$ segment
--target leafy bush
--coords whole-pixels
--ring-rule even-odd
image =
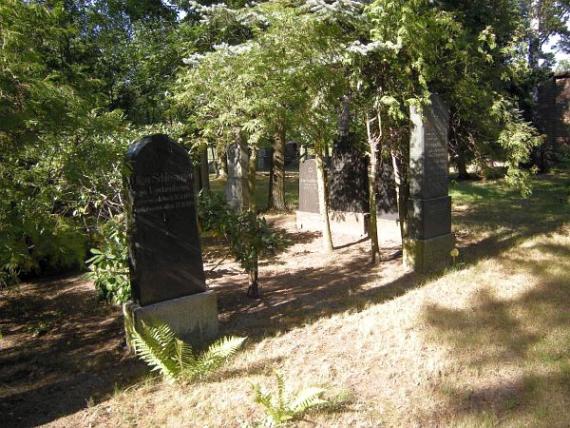
[[[195,355],[190,345],[177,338],[175,334],[168,325],[163,323],[152,326],[142,323],[139,328],[135,328],[131,316],[125,311],[127,334],[136,354],[155,371],[159,371],[168,381],[183,380],[189,381],[202,377],[215,371],[240,349],[246,338],[234,337],[224,337],[215,342],[201,355]]]
[[[273,255],[283,244],[283,239],[269,228],[264,218],[259,218],[254,212],[246,211],[240,213],[232,211],[221,195],[201,192],[199,196],[198,208],[200,221],[203,231],[209,231],[218,236],[223,236],[228,244],[231,253],[234,258],[248,274],[249,278],[248,297],[259,298],[258,273],[258,261],[260,257]]]
[[[102,231],[104,239],[102,249],[91,249],[92,257],[87,261],[89,268],[89,273],[85,276],[94,282],[99,297],[109,302],[117,304],[126,302],[130,298],[131,293],[128,264],[128,255],[126,233],[126,227],[122,216],[117,216],[103,226]]]
[[[300,418],[308,411],[318,406],[323,406],[329,403],[321,397],[327,391],[322,388],[314,387],[310,387],[303,390],[292,397],[286,396],[284,377],[278,373],[275,373],[277,388],[275,396],[270,392],[264,390],[257,384],[253,385],[254,399],[255,402],[262,405],[267,417],[265,423],[270,426],[280,426],[286,423]]]

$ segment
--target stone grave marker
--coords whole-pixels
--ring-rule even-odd
[[[317,180],[316,163],[315,159],[309,159],[300,163],[299,168],[299,211],[319,214],[318,190],[317,187]]]
[[[422,110],[415,107],[411,107],[412,132],[410,142],[410,203],[408,208],[409,236],[404,245],[404,257],[406,264],[418,271],[431,271],[440,269],[450,262],[450,252],[453,247],[454,239],[451,233],[451,199],[448,195],[448,131],[449,111],[438,95],[432,95],[431,104]]]
[[[366,236],[368,232],[368,213],[359,210],[368,205],[367,200],[360,205],[355,203],[354,187],[351,193],[346,185],[335,194],[329,193],[329,217],[332,233],[361,238]],[[311,231],[321,231],[321,226],[320,210],[318,198],[316,159],[307,159],[299,163],[299,207],[296,214],[297,229]],[[329,189],[331,185],[331,162],[327,161],[326,166],[329,177]],[[335,195],[343,194],[335,200]],[[360,211],[349,211],[356,208]],[[339,210],[344,207],[346,211]]]
[[[129,147],[127,157],[130,173],[126,180],[128,187],[128,232],[130,276],[134,303],[129,306],[137,321],[143,319],[162,321],[168,323],[180,337],[196,343],[212,338],[217,332],[217,309],[215,295],[206,288],[192,181],[192,165],[186,150],[165,135],[158,134],[143,138]]]

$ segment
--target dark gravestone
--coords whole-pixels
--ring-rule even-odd
[[[369,210],[369,196],[368,183],[367,158],[352,147],[336,149],[332,157],[328,177],[330,207],[333,211],[346,212],[367,213]]]
[[[260,171],[269,171],[271,167],[272,159],[272,150],[269,148],[263,148],[258,150],[257,157],[257,170]]]
[[[315,159],[309,159],[300,163],[299,168],[299,211],[305,212],[320,213],[319,205],[317,182],[316,162]]]
[[[238,144],[233,144],[228,147],[227,154],[228,176],[225,188],[226,201],[231,208],[240,211],[249,209],[249,192],[247,176],[248,172],[249,153],[246,144],[241,142]]]
[[[423,109],[412,107],[410,113],[412,124],[412,131],[410,143],[410,203],[408,211],[409,217],[409,239],[406,244],[408,251],[407,262],[419,271],[425,271],[436,270],[447,264],[450,258],[449,253],[453,244],[453,238],[451,234],[451,199],[448,195],[448,134],[449,110],[437,95],[432,95],[431,104]]]
[[[206,291],[206,289],[197,224],[191,174],[192,166],[186,150],[166,136],[158,134],[144,138],[129,147],[127,158],[130,168],[130,174],[128,178],[129,214],[129,260],[134,301],[142,306],[199,293]]]

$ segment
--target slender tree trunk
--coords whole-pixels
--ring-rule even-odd
[[[371,242],[371,263],[375,264],[380,255],[379,249],[377,223],[377,199],[376,201],[377,184],[376,180],[377,174],[378,149],[379,141],[381,137],[381,123],[378,123],[378,129],[379,131],[377,136],[373,136],[372,125],[374,120],[367,117],[366,124],[370,154],[370,158],[368,174],[369,192],[369,234]],[[378,121],[381,120],[380,115],[378,115]]]
[[[273,171],[274,167],[273,158],[273,148],[271,148],[270,164],[269,171],[269,179],[267,199],[267,209],[269,210],[272,204],[273,184]]]
[[[407,166],[409,163],[409,146],[405,145],[402,153],[400,157],[392,150],[392,158],[396,185],[398,208],[402,241],[408,237],[408,209],[409,191],[408,170]]]
[[[208,156],[207,147],[204,147],[200,153],[200,167],[201,185],[201,189],[207,192],[210,190],[209,175]]]
[[[458,173],[458,179],[461,180],[466,180],[470,179],[470,175],[467,170],[467,163],[465,159],[465,154],[460,151],[457,153],[457,157],[455,162],[457,167]]]
[[[254,264],[254,268],[248,272],[248,278],[249,284],[247,292],[247,296],[253,298],[257,299],[260,297],[258,281],[258,261],[256,260]]]
[[[279,123],[274,138],[272,162],[271,181],[271,195],[269,208],[285,212],[286,208],[284,194],[284,176],[285,178],[284,162],[286,139],[286,131],[284,123]]]
[[[215,170],[216,178],[219,178],[220,176],[219,159],[216,155],[216,153],[214,147],[210,147],[211,151],[211,155],[213,160],[213,165]]]
[[[322,239],[323,251],[329,253],[333,251],[333,246],[330,222],[328,212],[328,203],[327,190],[322,149],[317,149],[315,154],[317,175],[317,185],[319,202],[319,206],[322,228]]]
[[[252,212],[256,213],[256,200],[255,196],[256,184],[256,179],[257,157],[257,151],[255,147],[251,147],[251,152],[249,157],[248,180],[248,186],[250,198],[249,199],[249,208]]]

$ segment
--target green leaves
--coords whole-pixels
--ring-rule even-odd
[[[265,391],[260,385],[256,384],[252,385],[252,389],[254,394],[254,401],[259,404],[262,405],[267,416],[266,424],[270,426],[280,426],[294,420],[299,419],[307,412],[319,406],[323,406],[330,403],[321,397],[326,393],[326,389],[317,387],[310,387],[302,390],[290,398],[286,392],[285,380],[280,373],[275,372],[276,384],[277,387],[275,396],[270,391]]]
[[[102,249],[91,249],[92,257],[87,260],[89,271],[85,276],[94,282],[99,297],[109,302],[116,304],[124,303],[130,298],[131,294],[128,265],[128,257],[125,220],[123,216],[117,216],[102,227],[103,238],[104,240]]]
[[[175,334],[167,324],[161,323],[152,326],[142,322],[139,327],[134,325],[131,315],[126,314],[126,329],[135,352],[142,360],[150,366],[152,371],[157,371],[171,382],[178,380],[192,381],[197,378],[206,376],[219,368],[243,346],[246,338],[230,336],[222,338],[212,344],[203,354],[196,356],[190,345],[177,338]]]

